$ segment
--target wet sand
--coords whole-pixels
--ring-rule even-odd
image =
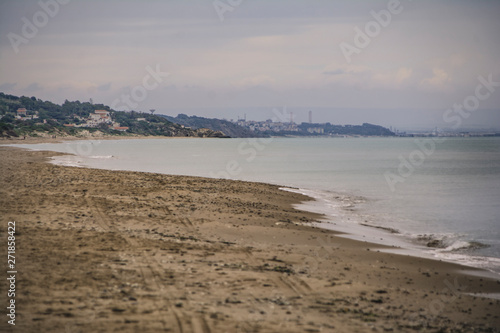
[[[7,222],[16,221],[16,258],[17,262],[16,301],[16,327],[7,324],[7,282],[1,283],[0,292],[3,311],[0,331],[25,332],[324,332],[500,332],[500,300],[477,297],[473,293],[500,293],[500,280],[463,274],[463,266],[419,258],[378,252],[382,247],[339,237],[333,232],[304,225],[321,217],[314,214],[294,210],[291,205],[309,198],[267,184],[132,172],[112,171],[58,166],[47,163],[46,159],[59,153],[26,150],[0,146],[0,235],[2,252],[6,258]],[[7,260],[2,260],[2,271],[7,272]]]

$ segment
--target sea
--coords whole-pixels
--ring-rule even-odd
[[[391,252],[450,261],[481,268],[500,275],[500,137],[467,137],[445,138],[306,137],[299,138],[202,139],[192,138],[107,140],[70,141],[54,144],[29,144],[16,146],[39,150],[48,150],[73,154],[54,158],[54,164],[117,170],[126,170],[241,180],[277,184],[284,190],[302,193],[314,199],[297,205],[298,209],[322,213],[326,217],[317,226],[343,232],[345,237],[389,246]]]

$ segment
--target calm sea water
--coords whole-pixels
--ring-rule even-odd
[[[90,141],[25,146],[31,148],[73,153],[78,156],[58,158],[58,163],[110,169],[130,170],[267,182],[291,187],[318,199],[300,208],[326,213],[331,226],[344,230],[351,230],[358,238],[398,245],[402,239],[423,253],[486,268],[500,272],[500,153],[500,138],[451,138],[443,140],[404,138],[275,138],[271,139],[173,139]],[[380,236],[378,229],[360,227],[360,223],[397,230],[400,234]],[[432,240],[439,248],[425,247]]]

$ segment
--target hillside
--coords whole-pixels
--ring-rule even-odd
[[[273,136],[327,136],[331,137],[342,136],[395,136],[395,133],[384,127],[367,123],[363,123],[362,125],[335,125],[328,123],[304,123],[298,124],[291,122],[273,122],[272,120],[262,121],[246,121],[240,120],[237,124],[250,130],[258,135]]]
[[[24,136],[78,136],[101,135],[142,135],[188,137],[225,137],[224,133],[206,129],[191,129],[171,122],[161,116],[136,112],[113,111],[109,106],[87,102],[73,101],[71,102],[67,100],[61,105],[39,99],[35,97],[20,97],[0,93],[0,137],[6,138]]]
[[[304,123],[298,125],[294,123],[284,123],[269,121],[241,121],[234,123],[224,120],[180,114],[176,117],[138,112],[128,112],[112,110],[109,106],[90,102],[70,101],[66,100],[61,106],[57,104],[32,97],[20,97],[0,93],[0,137],[6,138],[28,136],[72,136],[81,137],[111,135],[118,135],[122,136],[131,135],[189,137],[237,137],[241,138],[271,136],[392,136],[396,135],[388,129],[381,126],[365,123],[361,125],[333,125],[329,123],[320,124]]]
[[[195,116],[188,116],[184,114],[178,114],[177,118],[165,115],[160,115],[171,122],[195,129],[204,128],[210,129],[214,131],[218,131],[222,132],[228,136],[235,138],[237,137],[241,138],[254,137],[259,136],[258,134],[250,130],[238,125],[228,121],[219,119],[211,118],[207,118]]]
[[[384,127],[367,123],[363,123],[362,125],[334,125],[329,123],[323,124],[319,124],[303,123],[298,127],[301,132],[310,134],[333,135],[340,135],[338,136],[347,135],[372,136],[395,136],[395,133]]]

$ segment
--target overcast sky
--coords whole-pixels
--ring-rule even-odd
[[[296,121],[307,121],[307,110],[313,110],[314,121],[329,121],[335,123],[356,123],[365,121],[396,126],[439,124],[446,109],[474,94],[479,75],[500,83],[500,1],[419,1],[401,0],[398,6],[395,1],[311,0],[175,0],[152,1],[116,0],[68,0],[14,1],[0,0],[0,91],[10,94],[32,96],[62,104],[65,99],[103,103],[121,109],[148,110],[154,108],[157,112],[174,115],[180,112],[212,117],[236,118],[246,113],[248,119],[264,120],[273,116],[271,109],[286,107],[296,113]],[[490,109],[489,113],[474,112],[467,120],[467,124],[500,125],[500,86],[484,100],[480,101],[479,109]],[[373,13],[379,13],[381,23],[377,23]],[[368,36],[360,37],[358,31],[368,32]]]

